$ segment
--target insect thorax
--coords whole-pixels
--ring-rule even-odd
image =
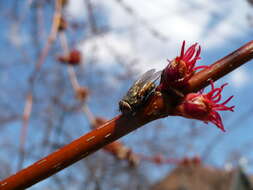
[[[153,90],[154,90],[155,86],[153,83],[149,83],[142,88],[137,87],[137,86],[130,89],[126,96],[122,99],[124,101],[128,103],[133,109],[145,103],[145,102]]]

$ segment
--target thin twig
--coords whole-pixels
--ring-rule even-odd
[[[93,114],[90,110],[87,104],[84,104],[83,107],[83,111],[85,114],[89,122],[92,126],[94,126],[96,121],[95,120],[95,116]]]
[[[34,82],[41,68],[41,67],[45,62],[47,56],[51,48],[51,47],[57,36],[60,23],[61,14],[62,8],[62,0],[55,0],[56,3],[55,8],[53,19],[53,21],[50,34],[49,33],[48,39],[45,46],[42,51],[35,66],[35,68],[29,79],[29,81],[33,89]]]
[[[213,151],[221,142],[226,136],[219,134],[218,134],[206,145],[204,150],[202,154],[202,159],[205,161],[209,159],[211,154],[213,153]],[[228,125],[228,127],[230,134],[241,127],[243,122],[247,121],[247,119],[251,117],[253,112],[253,107],[250,107],[250,109],[244,113],[240,115],[237,119]]]
[[[32,105],[33,101],[32,100],[33,96],[32,91],[33,93],[34,83],[35,79],[38,74],[42,64],[44,63],[52,44],[56,38],[60,22],[61,13],[62,7],[62,0],[56,0],[55,5],[55,10],[53,19],[53,23],[51,29],[47,42],[39,57],[37,62],[35,66],[34,72],[31,75],[29,79],[30,87],[30,89],[26,98],[26,102],[23,115],[23,120],[20,138],[20,154],[18,166],[18,170],[22,168],[25,154],[25,150],[24,148],[27,130],[28,130],[28,126],[31,112],[32,112]]]
[[[73,66],[69,65],[68,64],[67,69],[70,81],[75,92],[77,92],[77,91],[80,87],[79,82],[78,82],[76,74],[74,69]],[[69,49],[67,40],[66,36],[64,32],[61,32],[60,37],[60,39],[61,45],[65,55],[68,55],[69,53]]]
[[[240,48],[230,54],[210,65],[209,69],[205,69],[197,73],[189,81],[189,88],[185,89],[186,92],[190,92],[197,91],[201,89],[209,84],[211,80],[215,81],[219,79],[240,66],[253,58],[253,41],[250,41]]]
[[[24,157],[25,151],[24,147],[25,143],[26,135],[28,128],[29,121],[31,112],[32,112],[33,94],[34,83],[37,76],[43,63],[44,63],[52,44],[56,38],[60,22],[61,13],[62,7],[62,0],[56,0],[55,13],[54,11],[53,23],[51,29],[51,33],[50,33],[46,44],[39,57],[36,65],[34,70],[29,79],[30,87],[28,94],[26,98],[26,102],[23,115],[24,115],[23,120],[21,132],[20,145],[20,156],[18,165],[18,169],[22,168]]]
[[[86,5],[86,9],[88,14],[88,18],[89,24],[91,31],[92,35],[93,35],[97,34],[98,30],[97,29],[96,23],[96,19],[93,12],[93,6],[90,0],[86,0],[84,1]]]
[[[25,156],[25,143],[27,135],[28,127],[31,114],[32,108],[33,98],[31,93],[29,93],[27,97],[27,98],[24,109],[23,118],[21,129],[20,138],[19,150],[20,154],[19,155],[19,159],[18,164],[17,171],[21,169],[23,166],[23,164]]]
[[[163,42],[165,41],[165,42],[169,40],[168,37],[164,36],[162,33],[152,26],[151,26],[149,22],[148,22],[144,19],[139,16],[131,6],[130,6],[122,0],[115,0],[128,14],[135,18],[135,20],[136,20],[143,26],[144,26],[147,31],[154,37]]]

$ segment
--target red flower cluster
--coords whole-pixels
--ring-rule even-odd
[[[207,66],[202,66],[196,67],[195,65],[196,63],[200,58],[201,47],[200,46],[197,48],[198,43],[196,43],[191,46],[185,51],[185,42],[184,40],[181,49],[181,53],[179,57],[177,57],[171,61],[167,60],[169,61],[169,63],[162,73],[160,85],[158,86],[158,90],[162,91],[166,91],[170,88],[178,88],[183,87],[188,84],[187,83],[190,78],[191,78],[195,71],[199,69],[209,67]]]
[[[199,93],[190,93],[186,95],[182,94],[180,90],[188,85],[188,81],[194,74],[196,70],[210,67],[206,66],[196,66],[196,62],[200,59],[200,54],[201,50],[200,45],[197,49],[197,42],[191,46],[185,51],[185,41],[184,41],[181,48],[181,52],[179,56],[172,60],[162,72],[160,84],[157,88],[158,91],[167,92],[174,91],[183,98],[182,102],[178,105],[176,110],[175,115],[179,115],[184,117],[201,120],[206,123],[210,122],[214,124],[223,131],[225,131],[222,121],[221,117],[217,111],[233,111],[234,106],[229,107],[225,105],[234,97],[232,96],[222,103],[219,103],[222,97],[221,93],[223,89],[227,84],[222,85],[220,88],[215,88],[213,83],[211,80],[211,92],[204,94],[202,89]]]
[[[213,82],[211,82],[211,91],[208,93],[204,94],[202,89],[200,92],[196,93],[190,93],[186,95],[182,103],[178,108],[179,112],[177,114],[185,117],[190,118],[201,120],[205,122],[206,123],[210,122],[214,124],[223,131],[225,132],[221,117],[217,111],[233,111],[234,106],[229,107],[225,105],[234,97],[230,96],[227,100],[222,103],[217,103],[221,100],[222,96],[221,93],[223,89],[227,84],[228,83],[224,84],[219,88],[215,88]]]

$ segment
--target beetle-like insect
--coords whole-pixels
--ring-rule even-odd
[[[119,102],[119,108],[120,110],[123,114],[132,113],[139,107],[144,104],[147,99],[149,96],[154,90],[156,86],[155,83],[156,80],[159,79],[160,75],[161,75],[161,71],[155,72],[155,69],[152,69],[146,72],[136,81],[134,83],[123,98]]]

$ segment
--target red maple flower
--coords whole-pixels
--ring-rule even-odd
[[[196,43],[191,46],[185,51],[185,42],[184,40],[182,46],[180,56],[177,57],[171,61],[167,60],[169,61],[169,63],[162,73],[160,84],[158,87],[158,90],[165,91],[172,87],[177,88],[184,87],[197,69],[207,68],[209,66],[201,66],[195,67],[196,63],[200,58],[201,47],[200,46],[197,48],[198,43]]]
[[[186,95],[181,105],[179,105],[177,115],[180,115],[189,118],[201,120],[205,122],[206,123],[210,122],[214,124],[223,131],[225,132],[221,117],[217,111],[233,111],[234,106],[229,107],[225,105],[234,97],[232,96],[231,96],[226,100],[222,103],[217,103],[221,100],[222,96],[221,93],[223,89],[228,83],[224,84],[219,88],[215,88],[213,83],[211,80],[211,91],[208,93],[204,94],[202,90],[197,93],[190,93]]]
[[[59,56],[58,58],[58,62],[59,60],[62,64],[63,63],[71,65],[77,65],[81,63],[82,59],[81,52],[79,50],[75,49],[71,50],[68,54]]]

